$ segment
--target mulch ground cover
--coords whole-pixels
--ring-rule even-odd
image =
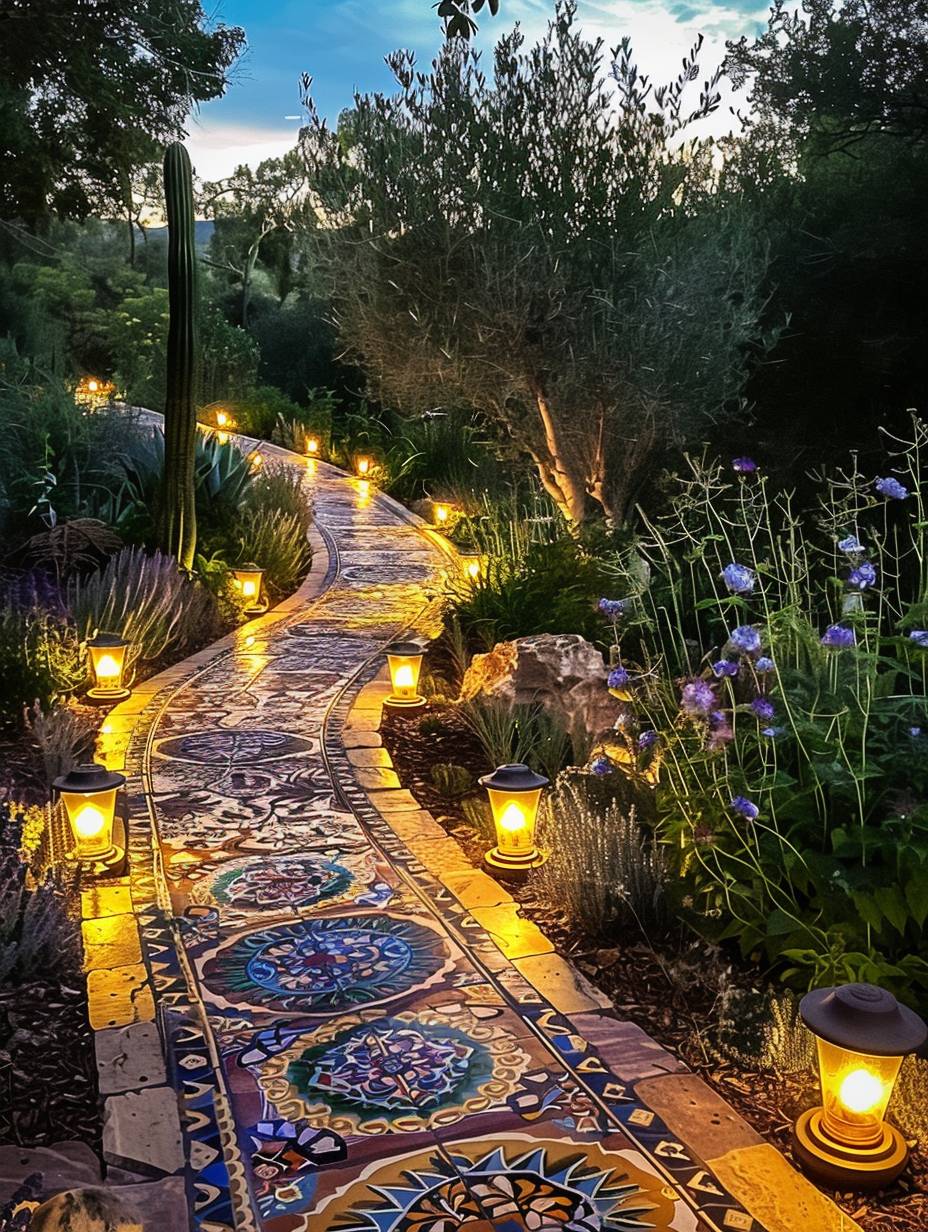
[[[715,1042],[726,990],[761,991],[761,973],[740,963],[736,955],[708,953],[705,945],[681,937],[678,944],[659,949],[625,938],[599,939],[583,935],[564,915],[538,899],[530,883],[508,887],[525,915],[539,925],[560,951],[613,1000],[616,1010],[681,1059],[721,1095],[760,1134],[789,1157],[792,1124],[797,1114],[817,1101],[814,1078],[757,1073],[725,1055]],[[434,765],[454,762],[477,775],[486,771],[485,758],[473,735],[457,720],[453,706],[433,704],[413,714],[384,710],[383,738],[401,782],[460,844],[478,868],[487,842],[468,820],[459,801],[440,794],[431,778]],[[840,1207],[868,1232],[926,1232],[928,1228],[928,1152],[915,1146],[908,1171],[894,1185],[873,1195],[831,1194]]]

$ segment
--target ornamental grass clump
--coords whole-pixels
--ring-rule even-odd
[[[665,892],[666,855],[656,838],[643,832],[633,806],[627,811],[616,799],[603,803],[576,778],[562,779],[543,807],[539,843],[550,852],[548,860],[534,876],[545,900],[558,905],[572,921],[596,938],[606,938],[619,927],[631,928],[633,940],[640,934],[652,941],[667,925]]]
[[[636,542],[616,565],[615,590],[628,597],[621,627],[621,655],[637,682],[622,729],[631,774],[656,764],[657,831],[677,871],[678,907],[701,933],[717,941],[736,941],[746,956],[763,957],[800,985],[867,980],[928,999],[928,688],[928,545],[923,473],[928,427],[914,416],[910,440],[887,438],[889,461],[879,479],[861,472],[854,457],[845,469],[822,477],[815,507],[800,508],[791,492],[774,491],[761,469],[738,459],[732,469],[691,458],[666,516],[645,521]]]

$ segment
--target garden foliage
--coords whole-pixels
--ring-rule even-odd
[[[666,514],[649,522],[617,568],[617,582],[625,601],[618,623],[621,661],[610,680],[631,701],[623,735],[631,762],[655,777],[660,834],[680,876],[680,906],[699,930],[716,940],[735,939],[746,956],[762,954],[805,983],[823,984],[859,979],[928,992],[925,934],[928,906],[928,553],[924,470],[928,427],[915,417],[909,440],[891,439],[881,475],[862,474],[855,463],[822,477],[816,508],[799,508],[789,492],[777,492],[749,458],[735,459],[732,471],[692,458]]]

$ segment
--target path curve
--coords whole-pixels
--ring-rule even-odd
[[[314,564],[309,578],[291,600],[144,685],[108,717],[101,752],[129,776],[131,877],[84,894],[85,942],[90,938],[89,993],[105,1106],[104,1151],[111,1181],[154,1181],[155,1227],[240,1232],[609,1232],[764,1232],[797,1225],[755,1218],[729,1195],[752,1152],[771,1152],[718,1100],[634,1026],[619,1022],[494,881],[480,873],[398,782],[379,738],[383,646],[405,631],[435,634],[437,583],[454,561],[449,546],[394,501],[334,468],[261,444],[261,453],[303,471],[315,497]],[[805,1218],[805,1230],[855,1227],[830,1221],[835,1209],[807,1185],[801,1192],[823,1219]],[[784,1176],[765,1153],[771,1188],[782,1195]],[[707,1123],[683,1132],[680,1110]]]

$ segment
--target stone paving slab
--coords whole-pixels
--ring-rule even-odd
[[[191,1230],[201,1232],[455,1232],[457,1228],[544,1228],[553,1209],[564,1232],[593,1232],[626,1226],[669,1232],[780,1232],[772,1202],[776,1167],[751,1139],[723,1138],[692,1112],[693,1088],[646,1085],[690,1082],[678,1063],[637,1029],[616,1019],[606,999],[566,962],[491,876],[474,869],[462,850],[398,782],[378,735],[386,683],[381,648],[402,633],[435,634],[439,616],[427,593],[451,564],[444,541],[392,500],[333,469],[261,444],[266,457],[304,468],[316,502],[315,565],[299,595],[140,689],[110,716],[107,755],[126,772],[131,803],[131,894],[142,961],[116,961],[135,953],[126,924],[125,882],[87,891],[84,904],[92,1014],[106,1108],[107,1179],[140,1196],[154,1178],[171,1187],[165,1226],[175,1227],[182,1180]],[[805,1211],[838,1212],[789,1168]],[[166,1064],[158,1070],[153,1050],[166,1041]],[[849,1232],[848,1221],[820,1226]]]

